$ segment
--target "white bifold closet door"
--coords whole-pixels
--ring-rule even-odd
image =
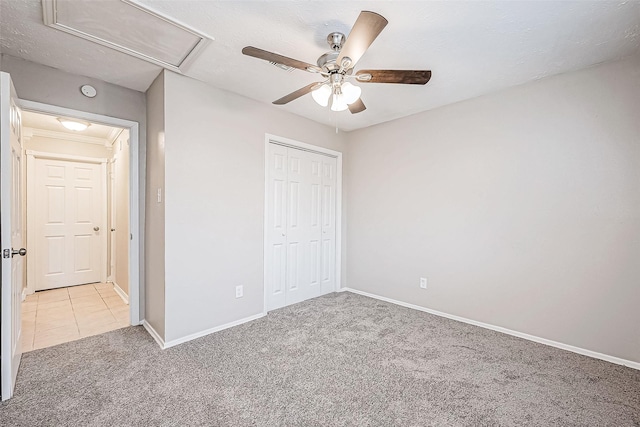
[[[271,310],[335,291],[336,220],[336,158],[316,153],[269,143],[268,148],[267,234],[266,275],[267,310]]]

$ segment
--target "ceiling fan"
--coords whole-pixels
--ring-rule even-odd
[[[361,88],[352,84],[348,79],[354,79],[358,82],[367,83],[380,83],[413,84],[424,85],[431,79],[431,70],[361,70],[354,73],[354,67],[369,47],[389,22],[384,17],[376,13],[362,10],[348,37],[339,32],[331,32],[327,38],[331,51],[320,56],[317,61],[317,66],[254,47],[250,46],[243,48],[242,53],[249,56],[268,61],[275,65],[298,69],[322,75],[325,81],[312,83],[285,96],[272,103],[278,105],[283,105],[311,92],[313,99],[320,105],[326,108],[331,102],[331,111],[343,111],[348,108],[352,114],[363,112],[366,108],[360,97]]]

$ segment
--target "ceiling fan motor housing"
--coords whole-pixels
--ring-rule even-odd
[[[317,61],[318,66],[327,72],[329,72],[340,69],[336,62],[340,52],[328,52],[319,57]]]

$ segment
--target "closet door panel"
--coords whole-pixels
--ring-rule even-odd
[[[268,311],[286,305],[287,247],[286,235],[287,229],[287,203],[288,191],[287,184],[287,148],[273,144],[269,144],[267,154],[268,158],[267,195],[268,199],[266,216],[267,258],[265,267],[266,289],[266,302]]]
[[[322,187],[321,196],[321,245],[322,249],[321,272],[321,295],[335,291],[336,223],[336,212],[337,162],[335,158],[325,157],[322,160],[322,174],[321,183]]]

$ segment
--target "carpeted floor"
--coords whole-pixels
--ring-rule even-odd
[[[162,351],[142,327],[132,327],[24,354],[14,399],[0,406],[0,426],[368,426],[640,426],[640,371],[604,362],[524,340],[349,293],[329,295],[272,312],[267,317]]]

